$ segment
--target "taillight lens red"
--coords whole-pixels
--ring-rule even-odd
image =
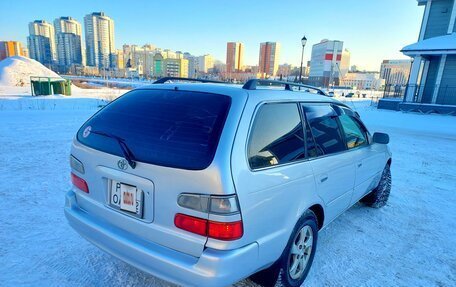
[[[73,184],[74,185],[79,189],[87,193],[89,193],[88,185],[87,184],[85,180],[79,177],[73,173],[71,173],[71,180]]]
[[[179,213],[175,215],[174,222],[176,227],[197,234],[210,237],[216,239],[223,240],[227,241],[234,240],[241,238],[243,234],[243,228],[242,221],[230,222],[223,222],[209,221],[205,219],[195,217]]]
[[[174,222],[175,226],[184,230],[204,236],[208,235],[207,234],[207,220],[182,214],[176,214],[174,220]]]
[[[243,228],[242,221],[230,222],[219,222],[209,221],[208,228],[208,235],[209,237],[221,240],[235,240],[241,238],[243,234]]]

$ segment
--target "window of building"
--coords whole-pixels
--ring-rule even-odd
[[[346,146],[344,141],[343,134],[337,121],[338,115],[329,104],[302,104],[303,108],[310,126],[312,134],[315,140],[317,147],[317,149],[325,154],[331,154],[346,150]]]
[[[256,115],[250,136],[248,147],[248,156],[250,167],[255,169],[277,165],[291,162],[305,158],[304,140],[302,123],[297,104],[291,103],[283,103],[279,104],[266,104],[262,105]]]

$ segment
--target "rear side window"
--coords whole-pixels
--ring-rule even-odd
[[[305,149],[302,123],[297,104],[293,103],[281,103],[279,104],[265,104],[260,107],[256,115],[250,135],[248,147],[248,156],[250,167],[255,169],[277,165],[291,162],[301,159],[305,157]]]
[[[107,106],[95,115],[82,126],[77,135],[77,139],[83,144],[98,150],[120,156],[124,156],[117,141],[109,137],[105,137],[94,132],[87,134],[88,130],[105,132],[123,139],[137,161],[152,164],[170,167],[194,170],[200,170],[209,166],[213,159],[224,124],[231,104],[231,98],[223,95],[185,91],[165,90],[134,90],[124,95]]]
[[[338,116],[329,104],[303,104],[303,109],[305,113],[311,129],[311,131],[316,143],[318,151],[328,154],[335,153],[346,150],[346,146],[344,140],[342,131],[341,131],[337,120]]]

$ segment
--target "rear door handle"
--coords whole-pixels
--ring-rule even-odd
[[[362,162],[360,162],[357,164],[358,168],[362,167]]]
[[[322,183],[328,180],[328,176],[324,175],[326,176],[322,176],[320,179],[321,183]]]

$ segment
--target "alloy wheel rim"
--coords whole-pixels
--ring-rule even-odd
[[[296,234],[292,244],[289,256],[288,272],[290,277],[295,280],[301,278],[306,268],[310,258],[312,252],[313,240],[313,232],[310,226],[306,225],[301,228],[299,232]]]

